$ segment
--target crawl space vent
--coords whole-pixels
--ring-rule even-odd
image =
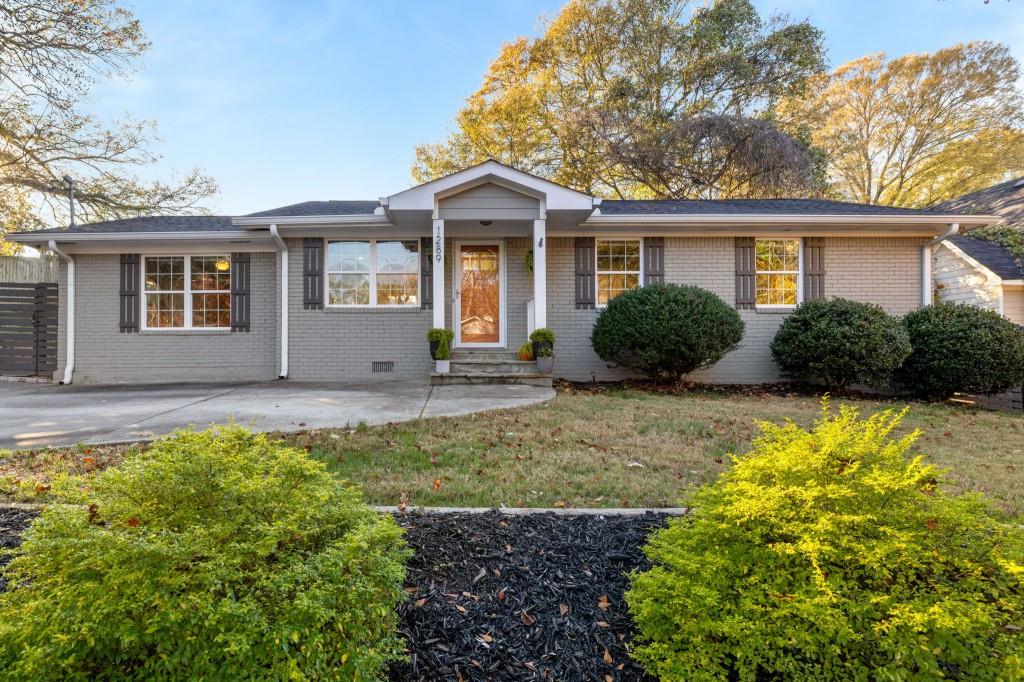
[[[372,361],[372,373],[389,373],[394,371],[394,361]]]

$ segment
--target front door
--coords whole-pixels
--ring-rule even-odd
[[[455,265],[456,296],[453,308],[456,321],[456,345],[471,347],[503,347],[505,342],[503,256],[501,244],[496,242],[467,243],[459,242],[456,246],[457,255]]]

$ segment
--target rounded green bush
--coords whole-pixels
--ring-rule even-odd
[[[825,413],[810,432],[790,422],[783,425],[765,423],[749,454],[735,458],[731,469],[687,500],[693,511],[652,535],[645,549],[653,568],[633,575],[626,598],[640,636],[635,657],[659,679],[697,682],[715,680],[1007,680],[1024,678],[1024,533],[1019,526],[997,520],[979,496],[948,496],[939,486],[940,473],[920,457],[906,457],[918,434],[892,439],[902,415],[884,411],[862,421],[850,407],[836,415]]]
[[[854,383],[877,387],[886,387],[911,350],[909,337],[900,320],[888,314],[878,305],[837,298],[828,300],[817,300],[803,303],[782,323],[771,344],[772,356],[784,375],[805,380],[822,380],[829,388],[842,388]]]
[[[403,597],[404,563],[408,553],[399,527],[390,517],[379,515],[362,503],[360,489],[337,481],[305,453],[234,426],[218,430],[177,433],[96,478],[89,508],[50,505],[30,528],[7,571],[12,589],[0,596],[0,680],[106,680],[379,679],[386,664],[401,655],[395,607]]]
[[[998,393],[1024,384],[1024,330],[993,311],[963,304],[941,303],[922,308],[907,314],[903,321],[914,349],[899,374],[900,383],[916,396],[932,399],[945,399],[956,393],[981,394]]]
[[[712,292],[693,286],[669,284],[653,284],[629,291],[612,299],[596,320],[591,339],[594,350],[603,360],[628,368],[656,379],[676,380],[697,369],[714,364],[740,343],[744,332],[744,324],[737,311]]]

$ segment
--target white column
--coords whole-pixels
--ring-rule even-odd
[[[533,237],[534,265],[533,269],[534,275],[534,323],[536,328],[542,328],[547,326],[546,315],[547,310],[546,295],[546,219],[534,220]]]
[[[432,244],[433,250],[433,327],[442,329],[445,325],[445,297],[444,293],[445,265],[444,244],[445,246],[444,219],[433,219],[433,240]]]

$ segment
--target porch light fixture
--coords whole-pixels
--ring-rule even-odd
[[[483,226],[488,226],[492,225],[493,221],[489,220],[481,220],[480,223]]]

